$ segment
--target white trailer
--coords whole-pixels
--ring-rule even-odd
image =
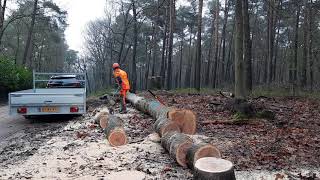
[[[9,101],[10,115],[22,115],[26,117],[33,116],[44,115],[67,114],[81,115],[86,113],[86,77],[85,73],[39,73],[33,72],[33,89],[15,92],[9,94]],[[45,79],[41,78],[37,79],[39,75],[43,77],[44,76],[69,75],[75,75],[81,78],[77,81],[82,82],[83,86],[79,88],[43,88],[36,88],[37,83],[44,83],[57,81],[59,80]]]

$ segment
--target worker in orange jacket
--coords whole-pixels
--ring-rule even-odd
[[[121,113],[126,113],[126,104],[125,97],[126,99],[126,94],[130,89],[130,84],[129,82],[127,73],[124,70],[120,69],[120,65],[118,63],[114,63],[112,67],[113,67],[113,73],[114,77],[116,80],[117,84],[121,87],[120,93],[121,99],[122,97],[121,104]]]

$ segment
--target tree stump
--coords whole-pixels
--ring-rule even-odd
[[[154,127],[155,130],[160,136],[161,137],[167,133],[170,132],[180,132],[180,129],[178,125],[173,121],[172,121],[165,117],[161,117],[163,118],[160,118],[155,122]]]
[[[187,158],[188,166],[190,169],[194,169],[194,165],[198,159],[206,157],[212,157],[221,158],[221,154],[219,150],[214,146],[210,144],[202,143],[197,143],[199,144],[194,144],[188,149],[187,154]]]
[[[169,152],[170,156],[175,159],[178,164],[184,167],[187,167],[187,160],[186,158],[187,154],[187,150],[192,146],[192,142],[193,143],[191,138],[184,134],[176,132],[171,132],[173,133],[168,133],[163,136],[161,140],[161,143],[165,149]]]
[[[108,118],[107,126],[104,130],[104,132],[111,146],[119,146],[127,144],[127,137],[123,127],[123,121],[118,117],[111,115]]]
[[[194,179],[197,180],[236,180],[234,170],[233,164],[230,161],[218,158],[212,157],[204,157],[206,158],[201,158],[196,161],[194,168]]]

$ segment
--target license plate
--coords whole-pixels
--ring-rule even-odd
[[[58,108],[56,107],[42,107],[41,110],[41,112],[46,112],[53,113],[58,112]]]

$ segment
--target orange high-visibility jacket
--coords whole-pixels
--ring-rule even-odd
[[[123,90],[130,90],[130,86],[127,73],[119,68],[115,70],[114,69],[113,75],[114,73],[114,78],[121,78],[122,83],[121,84]]]

